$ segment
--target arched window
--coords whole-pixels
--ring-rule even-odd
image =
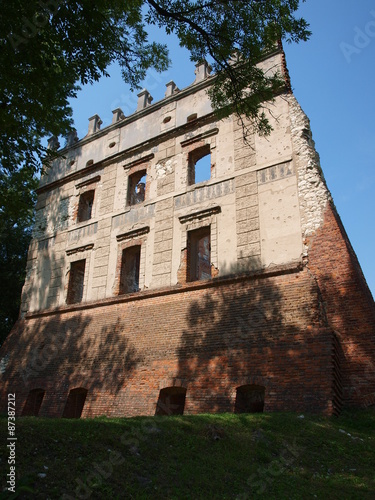
[[[184,411],[185,402],[186,394],[186,388],[178,387],[166,387],[168,388],[161,389],[159,395],[155,415],[182,415]]]
[[[30,391],[27,398],[21,414],[23,416],[38,416],[39,411],[45,394],[45,390],[37,388]]]
[[[63,414],[63,418],[80,418],[82,413],[88,391],[83,388],[77,388],[70,390]]]
[[[264,406],[265,390],[266,389],[262,386],[250,384],[238,387],[236,390],[235,413],[254,413],[263,412]]]

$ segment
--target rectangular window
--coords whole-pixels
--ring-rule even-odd
[[[146,170],[142,170],[133,174],[129,176],[128,181],[128,194],[127,205],[135,205],[141,203],[145,200],[146,180]]]
[[[188,232],[188,262],[189,266],[188,271],[189,277],[189,281],[203,280],[211,278],[211,259],[210,226]]]
[[[68,288],[67,301],[68,304],[72,304],[81,302],[83,297],[84,282],[85,268],[85,260],[86,259],[74,262],[71,263]]]
[[[94,195],[95,191],[94,190],[90,190],[80,195],[78,210],[77,218],[77,222],[81,222],[86,221],[91,219],[92,215],[92,211],[94,199]]]
[[[209,145],[205,145],[190,152],[188,160],[188,184],[191,185],[201,182],[205,181],[210,180],[211,176],[211,154]]]
[[[122,255],[121,269],[120,282],[119,293],[122,294],[135,292],[139,291],[139,282],[140,260],[141,246],[133,246],[123,250]]]

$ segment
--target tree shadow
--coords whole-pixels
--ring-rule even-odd
[[[70,389],[81,387],[87,389],[88,393],[83,416],[91,416],[93,411],[97,411],[98,399],[103,414],[107,413],[113,401],[141,359],[126,332],[125,324],[118,317],[108,318],[103,314],[95,317],[79,311],[63,314],[55,314],[31,318],[19,322],[6,340],[3,352],[9,352],[9,357],[2,375],[5,381],[2,393],[13,392],[17,393],[17,404],[19,414],[29,392],[35,388],[43,388],[46,392],[39,415],[44,416],[61,416]]]
[[[187,326],[182,333],[178,349],[179,369],[178,377],[185,381],[188,389],[186,411],[193,413],[200,412],[233,411],[235,407],[236,388],[247,383],[265,387],[265,410],[304,410],[329,412],[333,397],[332,362],[332,333],[327,327],[326,319],[322,311],[317,285],[306,270],[285,271],[276,269],[263,275],[249,275],[221,281],[218,285],[197,293],[188,310],[186,321]],[[322,372],[327,372],[326,380],[322,380]]]

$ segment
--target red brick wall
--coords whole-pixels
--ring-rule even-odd
[[[70,390],[77,387],[89,389],[82,416],[108,415],[123,416],[154,414],[160,389],[175,385],[187,388],[185,413],[233,411],[237,386],[256,383],[265,387],[265,411],[286,410],[332,413],[334,396],[333,333],[326,327],[316,283],[307,270],[293,269],[269,273],[264,275],[178,286],[174,289],[142,292],[94,304],[65,307],[53,313],[30,316],[17,324],[1,350],[0,358],[9,352],[10,358],[3,380],[2,411],[5,411],[6,392],[16,392],[18,413],[20,413],[29,391],[38,387],[47,390],[39,414],[46,416],[61,416]]]
[[[310,248],[308,267],[316,278],[322,297],[322,301],[327,318],[328,324],[336,333],[339,342],[338,349],[340,362],[342,370],[342,389],[343,405],[348,406],[368,406],[375,403],[375,305],[358,262],[339,217],[333,205],[328,204],[325,212],[324,223],[319,231],[308,242]]]

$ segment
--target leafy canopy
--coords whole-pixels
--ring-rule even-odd
[[[267,132],[267,124],[260,112],[262,100],[272,97],[281,83],[277,78],[264,75],[256,66],[264,51],[271,50],[280,39],[292,41],[306,40],[309,35],[306,22],[295,17],[300,0],[95,0],[13,0],[9,2],[2,1],[0,24],[2,36],[0,43],[0,132],[1,168],[11,170],[24,162],[36,169],[40,168],[39,160],[44,151],[40,142],[44,136],[66,134],[72,126],[72,111],[67,100],[76,96],[81,84],[97,81],[102,75],[107,75],[107,67],[115,61],[121,65],[123,78],[134,90],[145,77],[147,69],[154,68],[159,71],[167,69],[169,63],[167,47],[162,44],[148,41],[147,24],[155,24],[167,32],[176,34],[182,46],[190,50],[192,60],[210,59],[217,77],[210,93],[215,109],[234,110],[256,120],[259,130]],[[228,62],[235,52],[241,55],[241,64],[235,67]]]

